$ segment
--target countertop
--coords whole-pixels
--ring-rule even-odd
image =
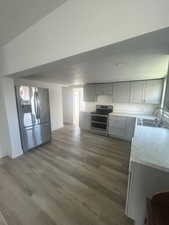
[[[156,117],[154,115],[150,114],[142,114],[136,113],[138,114],[133,113],[129,113],[117,112],[112,112],[114,113],[110,113],[109,116],[112,116],[110,115],[114,116],[118,116],[131,117],[142,118],[146,119],[150,119],[154,120]],[[92,112],[90,111],[80,111],[80,113],[84,113],[88,114]]]
[[[132,161],[146,165],[155,168],[169,172],[169,129],[163,128],[152,127],[140,126],[136,126],[135,131],[135,132],[131,147],[131,154],[130,161]]]
[[[141,114],[137,113],[139,114],[131,113],[126,113],[118,112],[114,112],[109,114],[111,116],[112,115],[113,116],[117,116],[132,117],[139,118],[150,119],[154,120],[156,117],[154,115],[150,114]]]

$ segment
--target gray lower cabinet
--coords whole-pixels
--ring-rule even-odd
[[[117,83],[114,83],[113,86],[113,95],[112,97],[113,103],[130,103],[130,82],[121,82]]]
[[[109,117],[109,121],[108,130],[109,136],[110,136],[122,139],[122,140],[131,141],[134,135],[135,125],[136,118],[134,117],[116,116],[110,115]]]

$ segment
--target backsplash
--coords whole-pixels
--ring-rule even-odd
[[[139,114],[152,114],[157,107],[159,107],[159,105],[145,104],[124,104],[112,103],[112,97],[110,96],[98,96],[98,98],[97,102],[85,102],[83,105],[83,111],[87,111],[90,112],[95,110],[97,104],[109,105],[113,105],[113,111],[116,112],[128,113]]]

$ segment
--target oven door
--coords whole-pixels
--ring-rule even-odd
[[[92,115],[91,116],[91,128],[94,129],[98,129],[106,131],[107,129],[107,122],[108,118],[107,115],[100,115],[94,114]]]

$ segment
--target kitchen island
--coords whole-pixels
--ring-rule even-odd
[[[126,215],[134,220],[136,225],[143,225],[146,214],[146,199],[152,197],[155,193],[169,190],[169,129],[163,128],[154,127],[140,126],[136,125],[134,136],[131,145],[131,151],[129,169],[129,175],[127,196],[126,207]]]

